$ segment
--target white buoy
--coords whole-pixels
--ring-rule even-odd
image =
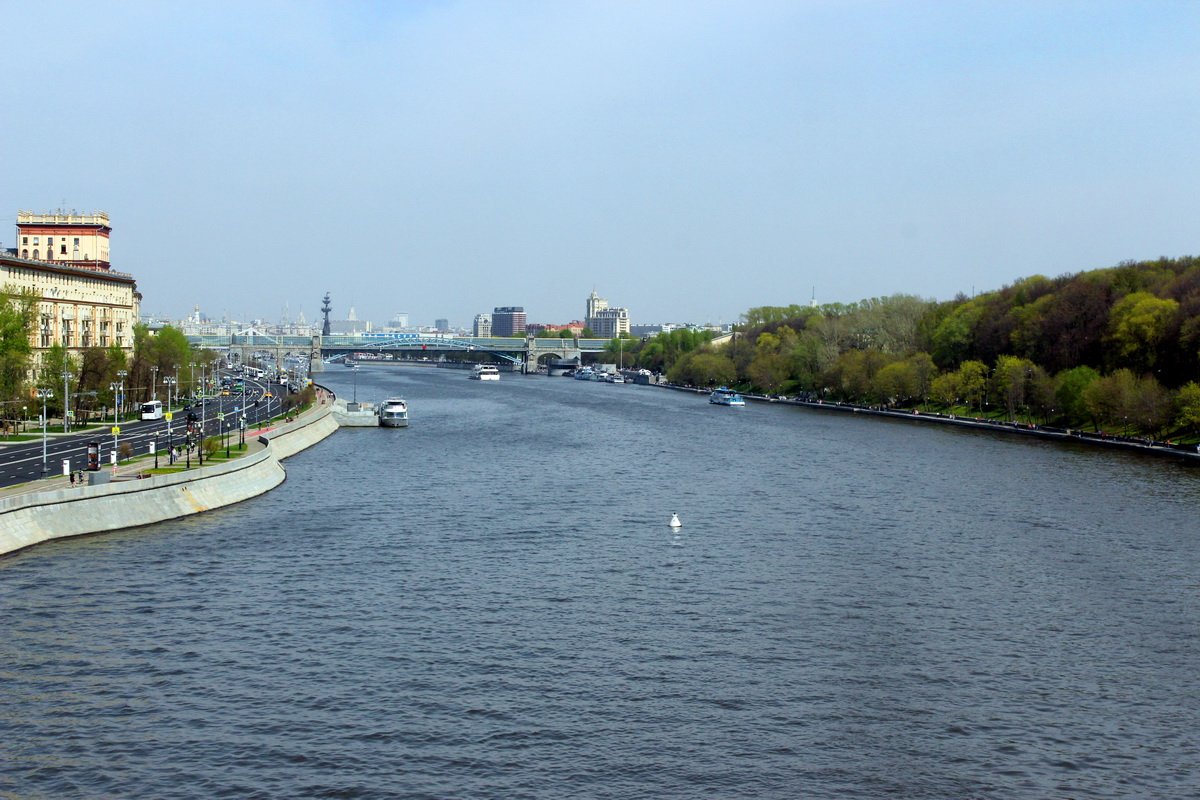
[[[673,513],[669,522],[669,526],[672,528],[679,528],[683,526],[677,514]]]

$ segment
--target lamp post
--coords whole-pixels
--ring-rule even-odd
[[[151,384],[152,394],[151,400],[156,400],[157,377],[157,373],[159,369],[157,366],[151,366],[152,378]]]
[[[126,370],[120,370],[117,372],[118,380],[118,394],[116,398],[116,403],[117,411],[115,415],[115,420],[114,424],[119,424],[119,413],[124,401],[124,383],[128,373]]]
[[[113,422],[114,426],[118,424],[118,415],[117,408],[120,385],[119,383],[114,382],[109,384],[109,388],[113,395],[113,404],[114,418]]]
[[[201,422],[198,440],[199,445],[198,450],[198,459],[201,466],[203,465],[203,451],[204,431],[206,423],[206,404],[203,399],[201,402]],[[202,395],[205,394],[205,377],[206,363],[200,362],[201,374],[201,379]]]
[[[69,393],[68,382],[73,375],[67,371],[63,371],[62,376],[64,384],[64,400],[63,417],[64,433],[69,433],[69,403],[70,397]]]
[[[189,362],[190,374],[189,386],[191,395],[194,400],[195,398],[195,391],[194,372],[196,364],[195,362]]]
[[[172,391],[177,382],[177,378],[170,376],[164,376],[163,381],[162,381],[167,391],[167,410],[170,411],[172,406],[171,400],[172,398]]]
[[[357,405],[357,376],[359,369],[357,365],[352,368],[352,372],[354,377],[354,389],[353,402]]]
[[[43,406],[42,422],[43,432],[43,445],[42,474],[43,478],[47,473],[47,435],[46,420],[47,416],[46,403],[48,398],[53,397],[53,391],[50,389],[37,388],[36,391],[36,396],[41,398]]]
[[[240,411],[240,426],[243,430],[247,413],[246,404],[246,379],[243,375]]]

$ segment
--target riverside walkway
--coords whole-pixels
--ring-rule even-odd
[[[927,424],[939,424],[964,429],[1074,443],[1159,457],[1166,457],[1200,465],[1200,445],[1191,445],[1068,428],[923,411],[894,409],[837,402],[829,402],[748,394],[741,395],[750,401],[798,406],[822,411],[847,413]],[[659,385],[670,389],[707,395],[712,392],[708,389],[664,383]]]

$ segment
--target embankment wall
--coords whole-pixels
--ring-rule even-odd
[[[262,436],[263,449],[233,461],[182,472],[106,484],[51,490],[0,499],[0,555],[54,539],[148,525],[237,503],[259,495],[279,485],[287,477],[280,461],[321,441],[338,429],[327,404]]]

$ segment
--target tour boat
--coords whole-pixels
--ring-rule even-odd
[[[381,404],[379,412],[379,425],[383,427],[408,427],[408,410],[406,401],[398,396],[386,400]]]
[[[485,381],[499,381],[500,377],[499,371],[495,366],[487,365],[478,365],[474,367],[470,379]]]
[[[729,406],[745,406],[745,402],[741,395],[734,391],[725,387],[719,387],[710,394],[709,402],[713,404]]]
[[[575,371],[573,378],[576,380],[593,380],[595,375],[593,368],[589,367],[581,367]]]

